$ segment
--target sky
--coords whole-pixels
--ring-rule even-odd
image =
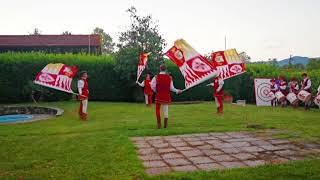
[[[86,34],[91,33],[95,27],[101,27],[117,41],[120,32],[127,30],[130,24],[130,19],[126,9],[134,5],[141,16],[150,15],[158,22],[160,31],[168,45],[166,49],[170,48],[176,39],[184,39],[202,54],[207,54],[213,51],[225,50],[225,36],[227,40],[227,48],[236,48],[238,52],[245,51],[254,61],[267,60],[271,58],[283,59],[292,56],[320,57],[320,0],[70,0],[69,0],[0,0],[0,35],[19,35],[32,33],[35,28],[39,29],[42,34],[60,34],[64,31],[69,31],[73,34]]]

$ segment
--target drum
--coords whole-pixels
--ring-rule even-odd
[[[315,98],[314,103],[320,107],[320,95],[319,95]]]
[[[275,95],[277,99],[278,100],[282,102],[282,101],[286,100],[286,98],[282,92],[279,91],[275,93]]]
[[[297,104],[299,101],[296,95],[297,94],[291,93],[289,93],[286,98],[287,98],[288,101],[292,104]]]
[[[301,90],[298,95],[298,99],[302,101],[303,102],[308,102],[311,98],[312,95],[310,95],[312,94],[304,90]]]
[[[276,99],[275,95],[271,90],[270,93],[269,92],[268,97],[272,100]]]

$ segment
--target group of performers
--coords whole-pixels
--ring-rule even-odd
[[[171,91],[177,94],[181,94],[183,91],[174,87],[173,81],[171,76],[166,73],[166,66],[161,64],[160,69],[160,73],[151,79],[151,74],[147,72],[145,80],[142,83],[136,82],[139,86],[144,87],[145,102],[148,107],[151,107],[152,105],[153,94],[155,93],[157,128],[160,129],[161,127],[161,115],[160,110],[162,105],[163,114],[164,118],[164,128],[168,128],[169,110],[169,105],[171,102],[171,97],[170,93]],[[281,105],[282,107],[286,107],[289,101],[295,109],[299,106],[299,100],[304,101],[304,106],[306,110],[310,109],[311,104],[312,102],[311,98],[312,94],[311,88],[312,84],[311,80],[305,72],[302,75],[301,89],[296,77],[292,77],[290,82],[288,84],[284,76],[280,76],[278,80],[274,79],[271,80],[271,94],[272,98],[271,105],[274,106]],[[80,79],[78,82],[78,87],[79,97],[80,103],[79,114],[80,119],[86,121],[87,119],[87,112],[89,92],[88,81],[88,75],[86,71],[82,71],[80,74]],[[213,86],[214,91],[213,96],[215,100],[217,107],[217,114],[223,114],[223,103],[224,89],[223,91],[224,82],[222,78],[218,77],[213,79],[213,83],[206,85],[209,86]],[[320,85],[318,91],[315,98],[315,102],[320,108]]]
[[[171,98],[170,91],[180,95],[183,91],[174,87],[173,81],[171,76],[166,73],[166,66],[161,64],[160,69],[160,73],[151,79],[151,74],[147,73],[145,80],[141,83],[137,81],[138,86],[144,87],[144,91],[145,99],[146,106],[151,107],[152,105],[152,101],[153,93],[155,93],[156,113],[157,124],[157,128],[160,129],[161,127],[161,115],[160,110],[162,105],[163,114],[164,118],[164,128],[168,128],[169,111],[168,113],[169,107],[170,102],[171,104]],[[223,87],[224,81],[220,78],[215,78],[213,83],[207,85],[214,87],[214,96],[217,106],[217,114],[223,114]]]
[[[312,84],[311,80],[306,73],[303,73],[302,75],[301,88],[300,87],[298,81],[296,77],[292,77],[288,85],[285,78],[286,77],[280,76],[278,80],[274,79],[271,79],[271,85],[270,89],[272,93],[270,95],[272,98],[271,105],[274,106],[281,105],[281,107],[286,107],[288,102],[290,102],[293,107],[296,108],[299,106],[299,100],[303,102],[306,110],[309,110],[311,106],[312,100],[312,94],[311,87],[312,89]],[[319,85],[318,92],[316,95],[315,102],[316,102],[319,97],[320,93],[320,87]]]

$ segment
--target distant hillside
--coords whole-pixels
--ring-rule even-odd
[[[307,57],[295,56],[293,57],[292,58],[292,64],[301,64],[305,66],[306,65],[309,63],[309,58]],[[281,67],[285,65],[288,65],[289,64],[289,60],[291,59],[287,58],[289,59],[286,59],[278,61],[278,65]]]

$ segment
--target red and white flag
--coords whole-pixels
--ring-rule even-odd
[[[212,59],[213,65],[217,68],[219,72],[219,76],[223,79],[227,79],[244,73],[246,72],[245,64],[242,57],[237,53],[236,49],[228,49],[230,50],[220,51],[212,53]]]
[[[217,76],[218,74],[217,70],[206,58],[202,56],[188,44],[185,40],[181,39],[175,41],[174,46],[168,50],[165,55],[171,59],[179,68],[185,80],[185,88],[188,89],[193,87],[207,80]]]
[[[148,59],[148,56],[152,53],[141,53],[139,57],[139,62],[137,72],[137,81],[138,81],[142,73],[146,67]]]
[[[74,76],[75,76],[77,72],[77,68],[75,66],[71,67],[68,67],[68,66],[64,64],[59,63],[57,64],[50,64],[46,65],[42,71],[38,74],[34,82],[36,84],[47,87],[62,91],[69,93],[76,94],[72,91],[71,87],[71,84]]]

